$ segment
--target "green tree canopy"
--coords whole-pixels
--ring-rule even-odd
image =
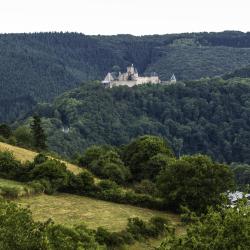
[[[155,136],[146,135],[137,138],[130,143],[126,146],[124,148],[122,153],[122,157],[124,162],[130,169],[134,179],[139,180],[144,179],[151,178],[153,174],[157,173],[157,169],[153,169],[153,171],[150,171],[150,165],[153,162],[150,162],[151,158],[159,154],[163,154],[169,157],[173,157],[173,152],[169,147],[167,143],[163,138]]]
[[[181,205],[189,207],[190,209],[198,212],[202,212],[206,210],[207,206],[213,206],[221,203],[222,199],[221,194],[233,187],[233,175],[231,170],[228,166],[214,162],[208,156],[200,155],[195,155],[193,156],[184,156],[179,159],[174,161],[170,161],[166,168],[161,171],[157,179],[157,185],[167,203],[171,206],[176,209],[180,208]]]
[[[0,135],[7,139],[12,135],[12,131],[10,127],[6,124],[0,124]]]
[[[34,141],[34,145],[36,149],[43,150],[45,150],[47,148],[46,143],[46,137],[43,127],[42,129],[41,119],[38,115],[34,115],[33,118],[33,120],[31,124],[31,128],[33,136]]]
[[[249,249],[250,243],[250,207],[245,205],[239,205],[235,207],[225,208],[218,211],[210,209],[207,214],[200,219],[195,223],[191,225],[187,228],[187,234],[180,238],[176,237],[173,235],[167,238],[162,244],[159,250],[191,250],[195,249],[200,250],[245,250]]]

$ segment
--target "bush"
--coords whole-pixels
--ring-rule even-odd
[[[93,161],[96,161],[101,155],[105,154],[105,153],[107,150],[105,146],[100,146],[94,145],[86,149],[82,157],[80,157],[78,161],[79,161],[79,165],[85,167],[89,167]]]
[[[101,227],[99,227],[96,232],[96,234],[95,238],[98,243],[102,245],[106,245],[109,249],[113,249],[121,246],[125,244],[125,242],[123,238],[122,234],[114,232],[110,232],[105,229]]]
[[[31,180],[39,180],[45,187],[46,192],[52,193],[65,186],[68,185],[69,176],[69,172],[66,168],[65,164],[59,161],[55,160],[47,160],[47,161],[37,165],[30,171],[29,176]]]
[[[154,237],[158,237],[164,233],[165,231],[165,226],[168,225],[169,222],[165,219],[160,217],[152,217],[149,222],[145,222],[137,217],[133,218],[129,218],[127,226],[127,231],[133,235],[134,239],[139,240],[146,238]]]
[[[159,193],[157,189],[156,184],[149,180],[148,180],[145,179],[140,182],[134,185],[134,189],[136,193],[143,194],[148,194],[153,196],[157,196],[158,194]]]
[[[75,249],[97,250],[101,249],[97,242],[95,241],[94,234],[92,230],[88,230],[85,226],[81,225],[74,228],[70,228],[63,225],[50,225],[48,228],[47,233],[48,243],[48,248],[46,249],[58,250],[56,249],[65,250],[77,250]]]
[[[26,209],[18,207],[15,203],[10,203],[0,200],[0,249],[8,249],[10,250],[15,249],[24,250],[29,249],[36,250],[43,249],[47,249],[46,245],[45,236],[45,232],[46,224],[41,223],[33,221],[32,216],[30,211]]]
[[[206,214],[197,219],[195,223],[192,223],[188,226],[186,234],[180,237],[173,234],[168,236],[159,249],[164,250],[174,250],[176,249],[181,250],[185,250],[202,249],[206,250],[213,249],[211,250],[217,249],[228,250],[226,249],[234,250],[238,249],[245,250],[249,249],[250,243],[250,207],[245,204],[239,204],[235,207],[230,207],[216,208],[216,210],[210,208]]]
[[[86,171],[83,172],[77,175],[75,175],[72,173],[69,174],[69,179],[67,187],[65,189],[70,192],[73,192],[79,194],[87,194],[95,190],[95,187],[94,178],[92,174]]]
[[[8,125],[4,124],[0,124],[0,136],[2,136],[6,139],[10,138],[12,134],[12,130],[11,129]]]
[[[129,179],[131,175],[129,169],[125,166],[117,152],[113,150],[108,150],[107,152],[101,155],[97,159],[92,161],[89,167],[89,168],[94,174],[103,178],[109,179],[114,181],[120,184],[125,184]]]
[[[33,138],[31,132],[29,128],[24,126],[20,126],[22,127],[18,127],[14,132],[14,135],[17,141],[17,144],[23,146],[28,147],[32,147],[33,145]]]
[[[15,137],[13,136],[12,136],[8,138],[7,143],[12,145],[16,145],[17,143],[17,141]]]
[[[136,240],[140,240],[146,236],[148,232],[147,231],[147,226],[145,222],[137,217],[133,218],[130,218],[128,219],[127,230],[130,234],[131,233]]]
[[[169,221],[167,219],[157,216],[152,217],[149,221],[149,223],[152,227],[152,235],[150,236],[158,237],[158,236],[163,234],[165,231],[166,226],[169,225]]]
[[[48,158],[45,154],[41,153],[40,153],[36,155],[34,159],[34,164],[41,164],[47,161],[48,159]]]
[[[0,177],[6,178],[9,179],[15,179],[19,177],[22,171],[22,164],[14,158],[13,154],[7,151],[3,152],[0,152]]]
[[[19,190],[17,188],[13,187],[9,187],[3,186],[2,188],[1,186],[0,192],[2,193],[0,193],[3,197],[12,199],[17,198],[18,198],[19,194]]]
[[[34,191],[34,193],[44,193],[44,192],[48,194],[51,193],[53,193],[52,190],[51,186],[49,182],[45,180],[39,180],[37,181],[32,181],[28,183],[33,189]]]

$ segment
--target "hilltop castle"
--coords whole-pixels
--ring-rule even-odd
[[[153,84],[157,84],[161,83],[161,81],[155,72],[153,75],[147,77],[143,77],[139,76],[137,69],[132,65],[128,67],[127,66],[127,71],[128,72],[124,73],[119,72],[119,74],[111,73],[109,72],[106,76],[104,80],[102,82],[105,86],[111,88],[115,86],[120,86],[125,85],[130,87],[141,84],[149,83]]]

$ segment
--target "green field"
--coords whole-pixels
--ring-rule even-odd
[[[126,205],[103,201],[76,195],[64,194],[59,194],[55,195],[36,195],[38,196],[20,198],[18,201],[22,206],[29,206],[33,214],[35,220],[42,221],[51,218],[57,223],[69,225],[78,224],[84,222],[89,227],[94,229],[101,226],[113,231],[118,231],[124,229],[127,223],[127,219],[131,217],[139,217],[144,220],[148,220],[153,216],[161,216],[167,218],[176,226],[179,222],[179,218],[176,214],[162,212],[153,210]]]
[[[34,189],[30,186],[26,184],[10,180],[0,178],[0,195],[10,198],[15,198],[17,197],[30,195],[34,194]]]

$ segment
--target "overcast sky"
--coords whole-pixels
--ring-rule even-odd
[[[0,0],[0,33],[54,31],[67,31],[80,32],[86,34],[132,34],[136,35],[176,33],[185,32],[212,31],[235,30],[250,31],[250,0]]]

